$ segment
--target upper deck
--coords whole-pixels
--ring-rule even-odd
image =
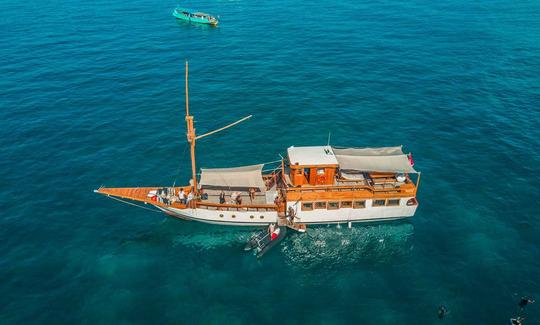
[[[409,174],[416,174],[409,157],[403,153],[401,147],[369,148],[359,148],[340,149],[327,146],[318,146],[316,147],[292,147],[288,148],[289,161],[288,170],[284,174],[284,182],[287,192],[287,200],[310,199],[324,199],[340,197],[379,197],[412,196],[416,194],[419,176],[416,180],[416,185]]]

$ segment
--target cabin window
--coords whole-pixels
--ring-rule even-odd
[[[302,210],[305,211],[309,211],[313,210],[313,203],[309,202],[305,202],[307,203],[302,203]]]
[[[328,202],[327,208],[328,210],[339,209],[339,202]]]
[[[325,173],[325,169],[323,168],[318,168],[317,171],[317,175],[324,175]]]
[[[373,200],[373,207],[380,207],[385,206],[385,200]]]
[[[387,204],[385,205],[390,206],[399,206],[400,200],[398,199],[388,199]]]
[[[341,201],[341,208],[351,208],[352,206],[352,201]]]
[[[326,202],[315,202],[315,209],[326,209]]]
[[[366,203],[365,200],[361,200],[363,201],[354,201],[353,204],[353,208],[357,209],[361,208],[365,208],[366,207]]]

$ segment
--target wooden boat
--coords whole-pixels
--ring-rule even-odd
[[[197,140],[224,130],[250,118],[246,117],[219,129],[200,135],[195,134],[194,119],[189,110],[188,81],[188,65],[187,60],[185,80],[187,140],[190,146],[192,179],[186,185],[171,187],[134,187],[114,188],[102,187],[94,192],[119,200],[128,200],[149,204],[174,217],[214,224],[245,226],[267,226],[273,223],[303,232],[309,224],[324,224],[347,223],[394,220],[413,216],[418,206],[416,197],[421,175],[413,168],[412,157],[405,154],[401,146],[377,148],[341,148],[328,145],[304,147],[288,147],[287,157],[277,161],[278,165],[263,173],[263,164],[230,168],[202,169],[198,178],[195,155],[195,145]]]
[[[199,12],[190,9],[178,7],[173,11],[173,16],[178,19],[185,20],[191,22],[204,24],[208,24],[214,26],[218,25],[218,20],[213,16],[207,13]]]

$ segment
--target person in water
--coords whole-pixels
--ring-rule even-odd
[[[509,324],[512,325],[522,325],[522,321],[526,318],[520,317],[516,317],[518,318],[511,318]]]
[[[534,300],[529,297],[522,297],[518,304],[518,307],[519,305],[521,311],[529,304],[531,304],[535,302]]]
[[[448,312],[448,311],[444,305],[441,305],[438,310],[438,317],[439,319],[443,319]]]

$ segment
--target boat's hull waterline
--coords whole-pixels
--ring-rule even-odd
[[[368,207],[361,209],[346,208],[337,210],[329,210],[299,211],[294,219],[296,223],[317,225],[326,224],[358,223],[390,221],[413,217],[418,205],[410,206],[405,205],[396,207]],[[266,226],[272,224],[278,223],[279,219],[277,211],[267,212],[259,212],[255,213],[248,211],[219,211],[196,208],[194,209],[180,209],[169,207],[164,207],[156,205],[156,207],[168,215],[185,220],[196,221],[211,224],[233,226]]]

